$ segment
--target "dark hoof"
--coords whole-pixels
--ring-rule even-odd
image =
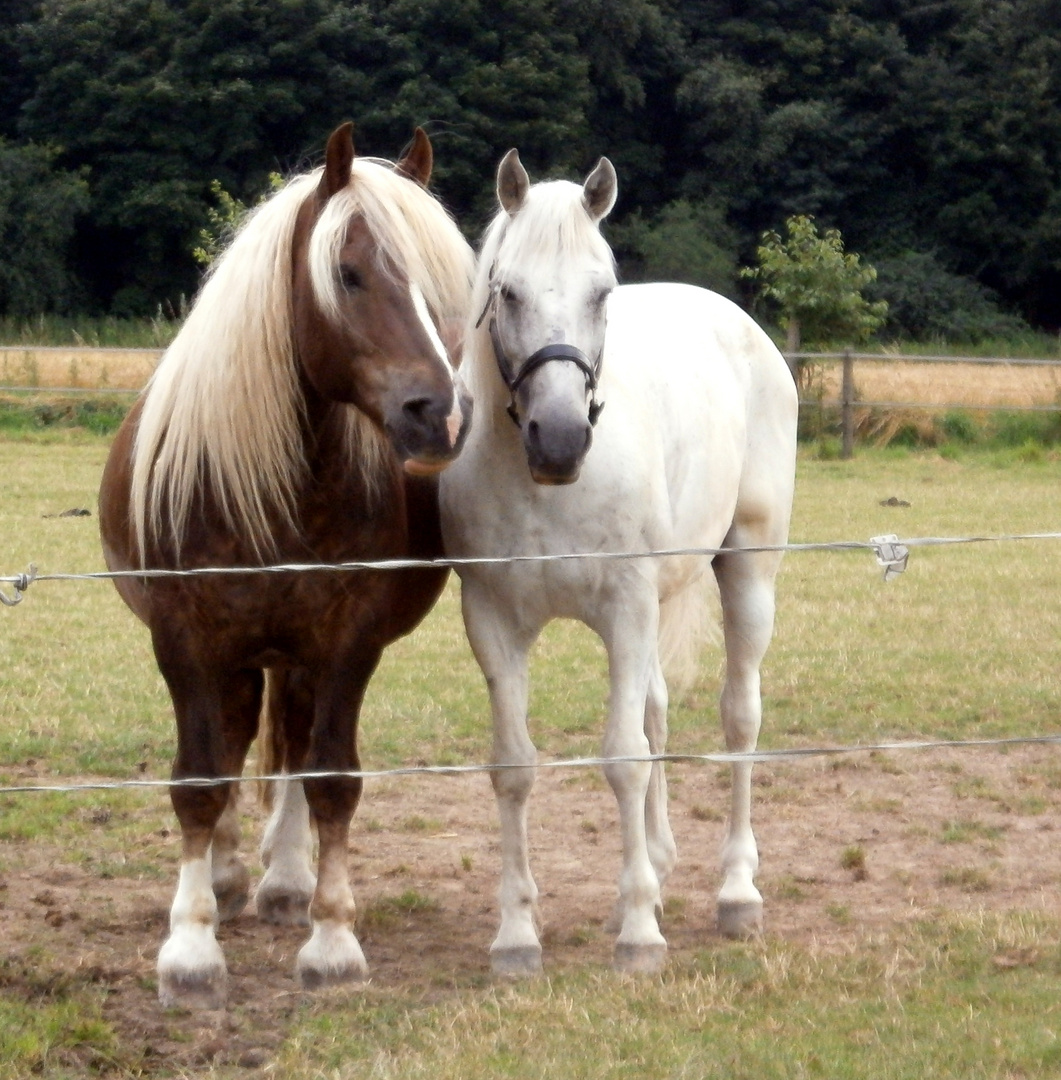
[[[761,901],[720,901],[717,910],[719,932],[722,936],[733,939],[746,939],[761,935],[763,928],[763,905]]]
[[[541,974],[543,969],[541,945],[527,945],[492,949],[490,953],[491,970],[494,975],[512,978],[532,977]]]
[[[364,984],[370,979],[367,966],[356,963],[341,967],[320,969],[302,966],[298,968],[298,976],[301,987],[308,991],[317,991],[338,986]]]
[[[224,969],[200,973],[193,976],[160,975],[158,990],[159,1002],[163,1008],[181,1008],[195,1011],[218,1010],[224,1008],[227,1000],[227,975]]]
[[[236,868],[221,881],[215,881],[213,886],[217,905],[219,920],[223,922],[233,919],[240,915],[248,904],[250,893],[250,876],[243,864],[238,864]]]
[[[655,975],[661,971],[665,963],[667,955],[667,946],[665,942],[656,944],[635,944],[617,943],[614,952],[614,968],[623,974],[644,975]]]
[[[312,894],[285,892],[259,888],[256,897],[257,918],[266,924],[299,927],[308,927],[310,923],[309,908]]]

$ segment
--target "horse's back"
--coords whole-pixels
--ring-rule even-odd
[[[755,402],[757,408],[776,409],[781,416],[792,413],[795,406],[795,391],[785,360],[763,329],[739,306],[722,295],[700,287],[676,283],[651,283],[619,286],[609,301],[605,372],[611,373],[637,366],[645,376],[667,381],[708,379],[716,389],[734,384],[743,394],[766,398]]]
[[[703,534],[706,521],[714,534],[736,515],[771,517],[770,533],[786,532],[792,494],[798,402],[795,387],[784,358],[764,331],[743,309],[719,294],[690,285],[655,283],[617,287],[609,303],[602,395],[614,412],[640,413],[662,443],[674,529],[674,545],[720,543],[721,536]]]

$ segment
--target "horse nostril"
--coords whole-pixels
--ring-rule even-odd
[[[429,397],[420,397],[412,398],[403,403],[402,409],[404,414],[410,419],[416,422],[421,423],[425,420],[433,405],[433,400]]]

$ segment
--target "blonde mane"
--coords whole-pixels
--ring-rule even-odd
[[[167,538],[178,552],[196,496],[209,483],[227,526],[263,557],[274,552],[273,525],[276,518],[293,527],[296,492],[306,473],[302,436],[303,403],[292,334],[291,270],[293,237],[300,206],[315,192],[322,170],[295,178],[251,214],[209,274],[182,329],[161,360],[147,388],[133,450],[131,513],[142,563],[149,538]],[[431,313],[438,321],[466,316],[474,256],[450,217],[430,194],[393,171],[388,163],[357,157],[352,166],[353,182],[329,200],[310,234],[308,264],[316,298],[326,318],[339,318],[337,256],[351,215],[362,214],[384,257],[420,288]],[[352,405],[346,411],[352,466],[361,468],[367,482],[379,475],[389,453],[383,434]]]
[[[497,396],[507,401],[507,391],[498,377],[489,332],[489,315],[475,326],[490,300],[492,282],[505,280],[515,266],[525,278],[540,275],[546,281],[552,267],[576,259],[594,259],[614,267],[614,257],[608,244],[585,209],[582,185],[559,180],[536,183],[529,188],[524,203],[514,217],[502,210],[494,218],[483,237],[465,336],[466,348],[461,374],[474,400],[484,401]],[[489,423],[496,412],[478,408],[475,423]]]

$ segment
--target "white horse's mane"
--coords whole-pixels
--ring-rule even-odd
[[[228,527],[263,555],[273,550],[271,519],[277,516],[293,525],[295,494],[306,470],[301,437],[302,399],[292,337],[291,268],[293,234],[300,207],[314,192],[322,176],[319,170],[297,177],[251,213],[207,277],[181,331],[162,358],[147,387],[133,451],[131,513],[141,560],[145,557],[148,538],[166,534],[178,551],[196,495],[209,482]],[[474,255],[440,202],[384,162],[356,157],[352,167],[353,181],[329,200],[310,234],[308,261],[314,291],[325,317],[338,319],[340,286],[335,268],[348,221],[356,212],[363,215],[384,259],[399,267],[421,291],[432,315],[440,321],[466,316]],[[387,458],[384,437],[360,410],[346,409],[351,462],[371,484]]]
[[[516,267],[525,279],[541,274],[545,280],[551,268],[564,261],[587,258],[615,266],[610,247],[585,209],[582,186],[566,180],[538,182],[530,187],[523,204],[513,217],[503,210],[495,216],[483,237],[465,340],[466,348],[461,373],[474,399],[479,402],[499,393],[507,393],[497,377],[487,318],[475,327],[489,300],[492,282],[505,280]],[[475,423],[490,423],[490,411],[478,408]]]

